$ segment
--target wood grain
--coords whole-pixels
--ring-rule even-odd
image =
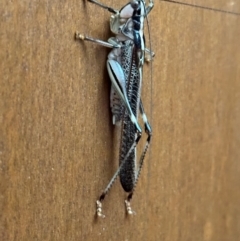
[[[106,39],[111,36],[109,29],[109,13],[88,2],[80,1],[2,1],[1,15],[0,58],[1,83],[0,172],[0,241],[23,240],[161,240],[238,241],[240,234],[240,194],[239,190],[240,182],[240,80],[240,16],[160,1],[156,1],[150,17],[152,47],[156,54],[153,64],[153,78],[151,82],[149,65],[145,67],[143,97],[146,111],[152,124],[154,139],[131,205],[138,214],[130,219],[126,217],[124,206],[125,195],[118,180],[103,203],[106,220],[97,220],[95,216],[95,201],[118,166],[116,138],[116,130],[112,127],[109,100],[110,83],[105,66],[105,61],[109,50],[90,43],[79,43],[74,40],[74,34],[76,30],[101,39]],[[124,5],[125,1],[114,2],[105,0],[106,4],[119,8]],[[216,0],[211,4],[218,4]]]
[[[235,0],[217,0],[219,1],[213,0],[159,0],[161,1],[165,1],[174,4],[182,4],[189,7],[200,8],[210,11],[219,12],[224,12],[228,14],[239,15],[240,15],[240,2]]]

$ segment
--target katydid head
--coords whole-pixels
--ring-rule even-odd
[[[131,0],[130,2],[123,7],[115,14],[111,16],[110,23],[110,28],[113,33],[117,35],[122,35],[123,39],[133,39],[133,31],[136,29],[138,32],[139,30],[143,31],[144,19],[146,11],[145,1],[143,0]]]

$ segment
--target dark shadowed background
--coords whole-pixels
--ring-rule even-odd
[[[81,43],[74,40],[75,30],[105,40],[110,37],[109,22],[110,13],[90,3],[80,0],[39,0],[10,1],[1,0],[0,66],[1,80],[0,173],[0,241],[64,240],[92,240],[205,241],[238,241],[240,236],[240,45],[240,3],[234,0],[182,1],[174,2],[155,0],[155,6],[149,17],[152,47],[156,55],[153,65],[153,77],[151,82],[149,65],[145,65],[142,97],[153,129],[153,140],[132,203],[136,216],[128,218],[125,213],[124,201],[125,195],[118,180],[103,204],[105,220],[95,218],[95,201],[112,176],[118,165],[116,135],[111,123],[109,104],[110,81],[106,69],[106,59],[109,49],[86,42]],[[119,9],[125,4],[124,0],[116,1],[104,0],[104,3]]]

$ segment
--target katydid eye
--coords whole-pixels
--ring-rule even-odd
[[[132,8],[136,10],[136,8],[137,10],[139,6],[139,2],[136,0],[132,0],[131,3]]]

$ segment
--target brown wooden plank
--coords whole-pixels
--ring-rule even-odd
[[[213,0],[170,0],[159,0],[161,1],[165,1],[169,2],[173,4],[183,4],[190,7],[203,8],[213,11],[217,12],[218,11],[222,12],[221,11],[225,12],[229,14],[235,14],[240,15],[240,3],[239,1],[229,0],[217,0],[219,1]]]
[[[155,61],[155,75],[160,77],[154,81],[154,131],[160,139],[153,141],[151,167],[150,190],[149,206],[153,207],[147,218],[155,223],[149,232],[149,236],[154,233],[151,240],[236,240],[239,235],[239,221],[234,219],[240,216],[238,204],[240,199],[239,192],[239,153],[238,149],[239,139],[239,95],[240,86],[239,77],[239,45],[238,41],[240,33],[239,24],[239,17],[232,15],[183,6],[160,3],[160,9],[159,30],[153,38],[157,51],[156,56],[160,56],[161,61]],[[154,207],[154,200],[158,200],[159,206]]]
[[[239,17],[227,14],[157,1],[150,17],[152,46],[156,53],[153,76],[152,92],[148,65],[145,69],[143,97],[146,111],[150,118],[154,132],[152,147],[145,164],[132,204],[138,215],[126,219],[123,201],[125,197],[118,181],[104,202],[105,220],[95,220],[95,203],[96,199],[117,168],[115,137],[114,129],[111,124],[111,114],[109,108],[109,96],[110,85],[105,66],[106,57],[109,50],[89,43],[79,43],[73,40],[75,29],[104,40],[111,36],[108,27],[109,13],[87,2],[77,1],[25,1],[19,2],[3,1],[1,12],[1,49],[0,53],[1,93],[1,131],[0,194],[0,240],[124,240],[207,240],[215,241],[237,240],[240,235],[239,226],[240,209],[239,204],[240,166],[239,162],[240,84]],[[115,7],[121,7],[125,1],[119,1]],[[109,1],[103,1],[107,4],[114,5]]]

